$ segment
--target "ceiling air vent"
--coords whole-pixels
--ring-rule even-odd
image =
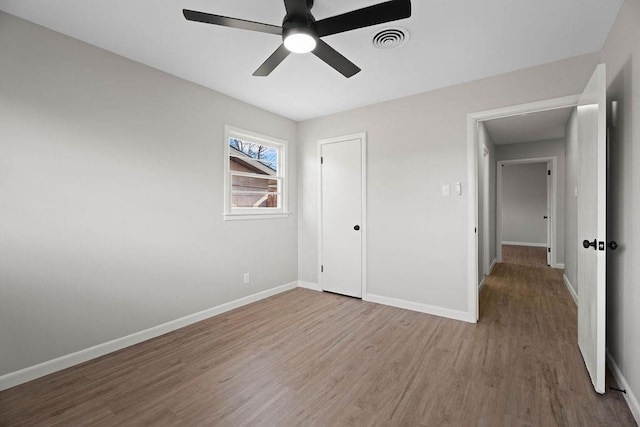
[[[407,30],[403,28],[396,27],[394,28],[386,28],[379,31],[373,36],[372,42],[375,47],[381,49],[391,49],[399,47],[406,43],[409,37],[409,34]]]

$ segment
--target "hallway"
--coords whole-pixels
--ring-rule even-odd
[[[480,300],[480,324],[492,325],[490,335],[502,337],[502,346],[494,351],[494,357],[500,359],[507,373],[502,379],[502,387],[509,389],[504,410],[505,414],[514,414],[514,421],[534,425],[636,425],[621,393],[608,389],[616,386],[607,370],[607,392],[604,396],[595,393],[591,384],[577,344],[577,308],[562,280],[562,270],[550,268],[539,264],[545,255],[544,248],[510,247],[516,251],[505,250],[511,263],[498,263],[485,281]],[[537,268],[521,264],[538,264]]]

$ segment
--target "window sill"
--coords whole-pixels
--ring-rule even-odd
[[[224,221],[249,220],[253,220],[276,219],[288,218],[291,214],[290,212],[280,212],[276,213],[227,213],[223,214]]]

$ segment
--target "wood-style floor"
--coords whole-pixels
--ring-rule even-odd
[[[547,267],[547,248],[541,247],[518,246],[512,245],[502,245],[502,259],[504,263],[521,265],[544,268]]]
[[[479,324],[469,324],[325,293],[297,289],[269,298],[118,352],[0,393],[0,425],[99,425],[334,426],[349,425],[465,426],[474,425],[499,426],[635,426],[631,413],[618,391],[601,396],[593,391],[576,344],[576,308],[562,282],[559,270],[500,264],[488,278],[481,294],[481,318]]]

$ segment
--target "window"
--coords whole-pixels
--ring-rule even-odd
[[[288,215],[287,209],[285,172],[286,168],[286,141],[281,140],[228,126],[225,126],[225,210],[224,215],[226,220],[237,219],[253,219],[269,217],[284,217]]]

